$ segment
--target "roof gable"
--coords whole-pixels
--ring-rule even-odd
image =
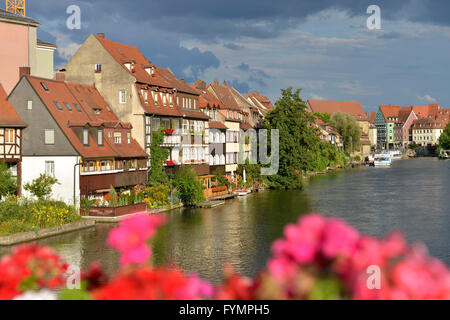
[[[6,92],[0,82],[0,127],[26,127],[26,125],[20,118],[10,103],[7,98],[8,98]]]
[[[349,101],[338,101],[316,100],[308,100],[308,103],[313,113],[327,113],[331,115],[335,113],[340,112],[350,114],[354,116],[357,121],[370,121],[367,115],[359,102]]]

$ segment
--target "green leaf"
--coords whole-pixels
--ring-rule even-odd
[[[341,291],[341,286],[339,281],[335,278],[328,277],[326,278],[318,278],[315,284],[308,297],[308,300],[339,300],[342,298]]]

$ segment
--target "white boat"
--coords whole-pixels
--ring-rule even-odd
[[[381,156],[379,156],[379,155],[375,157],[374,164],[375,167],[386,167],[391,166],[392,161],[391,157],[385,155]]]
[[[391,159],[394,160],[398,160],[402,159],[402,153],[398,150],[392,150],[394,151],[390,151],[389,154],[391,155]]]
[[[237,190],[236,193],[238,196],[245,196],[249,194],[250,192],[249,190],[243,189],[241,190]]]

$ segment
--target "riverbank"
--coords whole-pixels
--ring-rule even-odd
[[[94,227],[96,222],[94,221],[81,220],[76,222],[66,224],[61,226],[49,228],[45,228],[37,231],[28,232],[24,232],[0,237],[0,246],[11,246],[23,243],[35,241],[37,240],[51,237],[77,231]]]

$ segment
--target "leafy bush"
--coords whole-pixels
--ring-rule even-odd
[[[17,185],[15,180],[7,166],[4,162],[0,162],[0,199],[7,196],[15,193],[17,189]]]
[[[203,188],[201,181],[198,178],[195,172],[191,167],[187,166],[182,166],[179,171],[175,174],[174,179],[174,187],[179,191],[179,196],[181,200],[185,206],[192,206],[204,201]]]
[[[34,231],[44,228],[51,227],[60,226],[67,223],[77,221],[81,218],[77,213],[73,206],[68,206],[63,202],[39,200],[41,201],[33,201],[23,198],[19,198],[15,196],[10,196],[0,203],[0,235],[6,235],[19,232]]]
[[[57,179],[56,178],[46,174],[41,174],[40,177],[34,180],[30,183],[25,184],[24,187],[25,190],[30,192],[33,196],[37,197],[40,200],[48,198],[52,192],[52,188],[54,185],[59,183]]]
[[[169,204],[170,188],[166,185],[160,185],[158,186],[154,185],[156,186],[151,186],[146,188],[147,198],[145,199],[144,200],[148,208],[151,209],[168,206]]]

